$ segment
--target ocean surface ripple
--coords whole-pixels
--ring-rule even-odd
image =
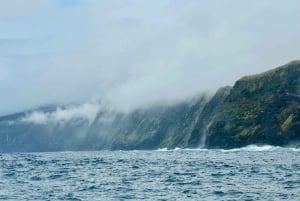
[[[141,151],[110,151],[76,152],[30,153],[22,153],[0,154],[0,200],[128,200],[250,200],[300,200],[300,153],[298,149],[283,148],[267,146],[262,147],[250,146],[245,148],[229,150],[185,150],[177,149],[173,150]]]

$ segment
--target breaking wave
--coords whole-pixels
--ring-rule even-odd
[[[283,147],[268,145],[259,146],[257,145],[247,145],[249,146],[239,148],[229,149],[227,150],[221,149],[222,152],[234,152],[245,151],[252,152],[269,151],[273,151],[281,148]]]
[[[243,147],[239,148],[227,149],[215,149],[197,148],[194,149],[190,148],[179,148],[177,147],[173,149],[169,149],[166,147],[157,149],[156,151],[164,152],[165,151],[206,151],[213,150],[222,152],[226,153],[227,152],[261,152],[268,151],[283,150],[288,149],[286,150],[296,151],[300,151],[300,148],[281,147],[280,146],[264,145],[261,146],[257,145],[250,145]]]

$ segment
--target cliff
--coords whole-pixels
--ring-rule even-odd
[[[176,147],[187,147],[191,132],[197,119],[208,100],[207,95],[202,95],[185,102],[174,104],[170,106],[166,105],[154,106],[142,109],[138,109],[130,113],[123,113],[101,108],[97,115],[91,122],[80,116],[67,119],[54,120],[55,115],[59,114],[63,117],[71,113],[67,107],[65,108],[46,110],[43,108],[0,118],[0,152],[52,151],[73,150],[97,150],[104,149],[113,150],[152,149],[157,149],[161,147],[175,148]]]
[[[185,102],[169,105],[159,105],[133,111],[129,113],[123,113],[111,110],[104,106],[97,110],[97,114],[84,117],[78,115],[71,118],[66,118],[72,113],[68,109],[77,107],[46,107],[26,112],[0,117],[0,152],[49,151],[80,150],[94,150],[107,149],[111,150],[154,149],[166,147],[171,148],[179,147],[184,148],[204,147],[209,148],[231,148],[245,146],[251,144],[266,144],[282,146],[297,146],[300,141],[300,61],[294,61],[276,69],[257,75],[243,77],[235,83],[233,87],[221,87],[213,97],[203,94]]]
[[[225,148],[230,148],[243,146],[251,144],[266,144],[282,146],[286,146],[300,142],[300,61],[295,61],[288,64],[270,71],[257,75],[245,77],[237,81],[232,89],[219,108],[213,122],[210,126],[207,132],[207,138],[205,143],[205,147],[216,148],[220,147]]]

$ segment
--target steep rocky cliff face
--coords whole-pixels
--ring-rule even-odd
[[[82,149],[109,149],[118,150],[147,149],[155,149],[163,147],[171,148],[180,147],[187,147],[191,132],[202,109],[209,99],[204,95],[191,101],[185,102],[170,106],[156,106],[145,109],[140,109],[128,114],[117,113],[113,114],[109,113],[105,115],[102,114],[98,116],[86,134],[85,142],[82,143]],[[103,119],[110,119],[103,122]]]
[[[222,103],[223,105],[225,99],[231,91],[231,87],[221,87],[211,99],[204,107],[200,114],[197,118],[196,123],[191,133],[188,144],[188,147],[193,148],[199,147],[203,148],[206,147],[206,144],[208,132],[211,125],[215,122],[216,118],[217,115],[222,112]]]
[[[0,152],[84,150],[97,150],[104,149],[117,150],[148,149],[185,147],[194,148],[198,147],[215,148],[231,148],[245,146],[251,144],[267,144],[285,146],[300,144],[300,61],[295,61],[286,65],[258,75],[244,77],[236,82],[233,87],[222,87],[211,98],[205,94],[191,100],[171,105],[162,105],[136,110],[127,114],[114,111],[105,107],[98,108],[95,114],[88,112],[86,116],[82,118],[82,112],[74,107],[69,111],[68,107],[46,107],[31,111],[0,117]]]
[[[203,107],[208,99],[204,96],[197,100],[179,104],[169,107],[155,107],[148,110],[140,110],[133,113],[126,117],[121,127],[117,131],[112,143],[113,149],[155,149],[163,147],[173,148],[178,147],[186,147],[192,130],[197,119],[201,112]]]
[[[174,148],[177,147],[187,147],[191,132],[204,106],[209,99],[205,94],[191,100],[170,106],[166,105],[149,107],[145,109],[139,109],[127,114],[113,111],[102,108],[92,122],[87,119],[80,117],[69,118],[69,119],[62,118],[58,121],[54,120],[54,116],[58,114],[63,117],[69,114],[68,109],[43,108],[29,112],[25,112],[0,118],[0,152],[20,151],[48,151],[71,150],[96,150],[103,149],[116,150],[120,149],[124,150],[139,149],[156,149],[162,147]]]
[[[218,112],[215,116],[213,122],[209,127],[205,144],[206,147],[215,147],[230,148],[243,146],[251,144],[289,145],[300,141],[300,61],[295,61],[273,70],[258,75],[245,77],[237,81],[224,101],[219,107]]]

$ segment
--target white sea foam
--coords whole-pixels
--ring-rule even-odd
[[[247,145],[249,146],[239,148],[227,149],[216,149],[198,148],[182,148],[176,147],[175,149],[161,148],[160,148],[155,151],[162,151],[160,152],[167,151],[213,151],[213,150],[218,151],[225,152],[223,153],[230,152],[244,152],[242,151],[251,152],[260,152],[269,151],[273,151],[281,149],[283,150],[286,149],[293,151],[300,152],[300,148],[287,148],[278,146],[266,145],[260,145],[262,146],[256,145]]]
[[[288,148],[291,150],[296,152],[300,152],[300,148]]]
[[[155,151],[168,151],[168,148],[164,147],[166,148],[160,148]]]
[[[173,149],[164,148],[160,148],[155,151],[163,151],[161,152],[166,151],[209,151],[209,149],[203,148],[183,148],[177,147]]]
[[[277,149],[281,147],[276,146],[266,145],[261,146],[255,145],[248,145],[248,146],[240,148],[229,149],[227,150],[221,149],[221,152],[235,152],[244,151],[253,152],[268,151],[272,151]]]

